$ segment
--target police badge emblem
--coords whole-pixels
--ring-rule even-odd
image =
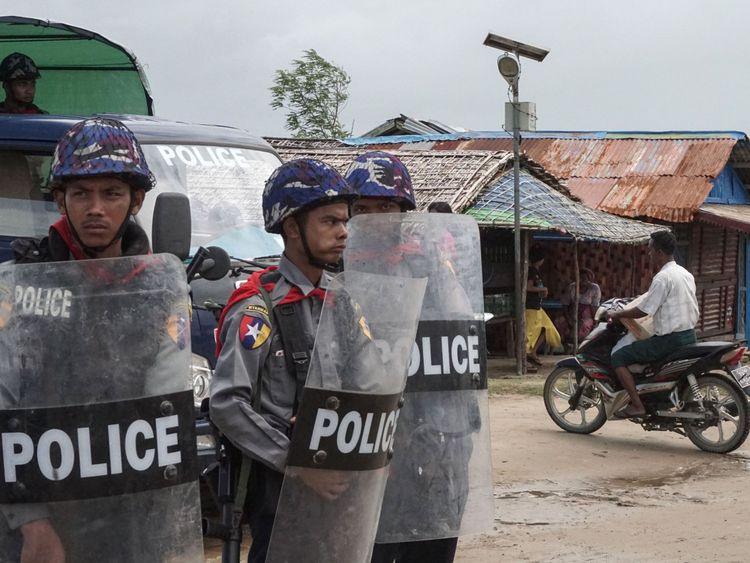
[[[241,319],[239,329],[239,336],[240,342],[245,349],[255,349],[260,347],[267,339],[271,332],[269,324],[262,318],[245,314]]]

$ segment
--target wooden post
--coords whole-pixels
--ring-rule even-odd
[[[520,366],[519,375],[527,374],[526,331],[525,311],[526,309],[526,290],[528,283],[528,260],[531,235],[525,230],[522,237],[521,273],[520,304],[521,308],[517,315],[517,320],[518,332],[516,345],[517,361],[517,367]]]
[[[574,255],[574,276],[575,284],[574,307],[574,316],[573,314],[574,321],[573,325],[574,339],[574,353],[577,353],[578,345],[579,313],[580,291],[580,277],[578,253],[578,240],[574,239],[573,243]]]

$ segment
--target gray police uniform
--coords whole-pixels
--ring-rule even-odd
[[[297,387],[296,379],[288,370],[280,332],[274,324],[262,296],[257,294],[235,305],[228,313],[218,336],[222,346],[211,385],[210,411],[212,420],[230,441],[244,454],[279,472],[283,472],[286,466],[292,417],[294,413]],[[272,304],[276,306],[295,285],[307,297],[316,288],[296,266],[284,256],[277,269],[281,276],[270,295]],[[303,302],[301,323],[311,351],[322,305],[319,299],[308,297]],[[240,337],[241,324],[246,317],[256,318],[255,327],[261,326],[259,336],[243,342]],[[259,369],[262,378],[261,414],[254,411],[251,405]],[[319,286],[326,287],[329,275],[324,273]],[[270,331],[266,334],[262,334],[265,327]]]
[[[279,329],[273,322],[273,312],[268,310],[262,295],[257,294],[231,307],[227,314],[218,337],[222,345],[211,385],[210,411],[212,420],[235,447],[258,463],[253,464],[248,510],[253,538],[252,559],[263,560],[278,500],[289,448],[291,432],[291,420],[295,412],[298,384],[294,373],[289,371],[284,347]],[[321,300],[310,295],[316,288],[290,259],[283,255],[277,271],[280,276],[269,296],[274,307],[296,286],[305,297],[297,308],[303,333],[308,343],[308,351],[312,350],[322,306]],[[259,370],[262,382],[259,414],[251,407]],[[326,288],[329,278],[328,273],[324,273],[319,285]]]

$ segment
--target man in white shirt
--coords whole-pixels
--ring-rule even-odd
[[[645,415],[645,409],[636,389],[633,377],[627,366],[634,364],[652,364],[664,358],[676,349],[696,342],[694,327],[697,323],[699,316],[695,282],[692,274],[673,260],[676,243],[674,235],[668,231],[660,231],[652,234],[649,244],[649,255],[653,265],[660,269],[653,279],[647,294],[638,307],[610,313],[609,317],[614,320],[627,318],[636,319],[649,315],[653,315],[655,335],[622,348],[612,355],[612,365],[621,383],[630,396],[631,404],[620,412],[625,417],[636,417]]]

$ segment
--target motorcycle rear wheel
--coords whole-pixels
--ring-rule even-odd
[[[594,432],[603,426],[606,421],[606,411],[599,392],[588,378],[583,377],[574,370],[566,367],[557,367],[547,378],[543,392],[545,407],[552,420],[562,429],[572,433],[587,434]],[[571,409],[568,401],[577,389],[579,384],[586,385],[576,410]]]
[[[750,432],[750,411],[746,397],[743,392],[722,376],[703,374],[696,377],[705,408],[715,414],[716,418],[715,423],[708,425],[704,423],[685,423],[684,428],[687,435],[693,444],[702,450],[714,453],[727,453],[734,450],[742,445]],[[691,389],[687,386],[683,392],[682,401],[695,403]]]

